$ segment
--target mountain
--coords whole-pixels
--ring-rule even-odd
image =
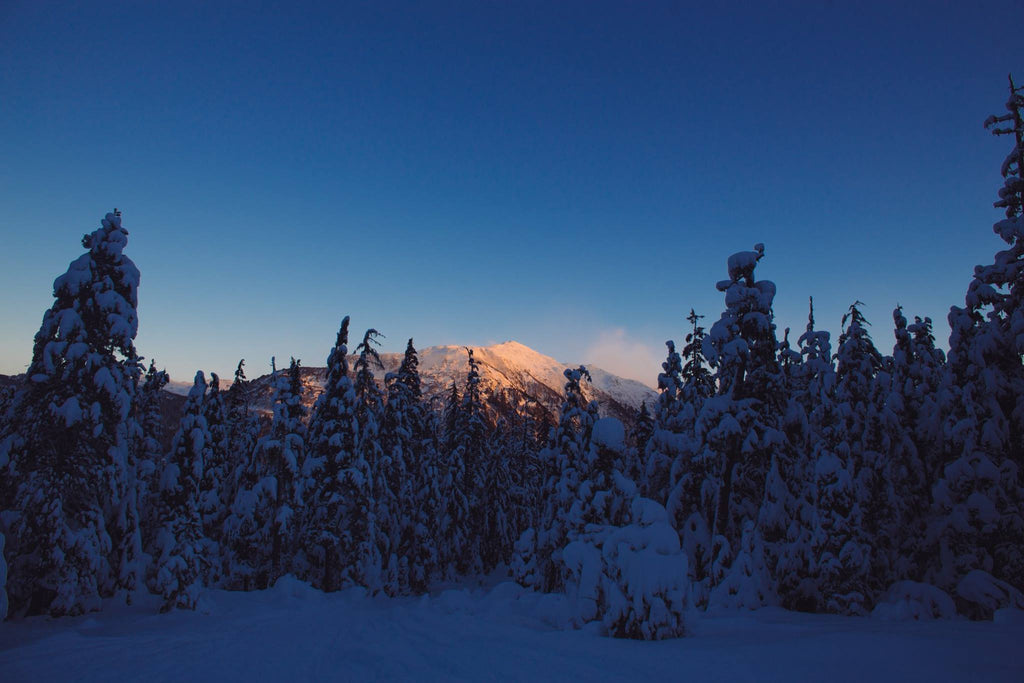
[[[480,368],[482,390],[493,421],[515,409],[528,411],[539,419],[556,420],[564,394],[564,371],[570,367],[515,341],[473,349]],[[620,377],[591,365],[592,383],[583,382],[584,395],[589,399],[597,401],[601,415],[616,417],[630,425],[643,401],[652,407],[658,393],[638,381]],[[460,392],[464,389],[468,368],[466,347],[446,345],[425,348],[419,351],[420,370],[424,395],[438,411],[442,408],[454,381]],[[193,382],[172,381],[166,389],[162,407],[165,426],[165,441],[169,441],[177,427],[184,401]],[[322,390],[325,374],[324,367],[303,367],[301,375],[305,386],[304,403],[311,407]],[[251,382],[256,408],[270,414],[273,390],[270,375],[262,375]],[[384,368],[375,374],[382,386],[387,373],[397,371],[403,357],[403,353],[381,353]],[[19,385],[24,376],[0,376],[0,387]],[[221,378],[221,389],[226,390],[231,382]],[[350,355],[350,366],[354,365],[355,356]]]
[[[481,387],[495,418],[514,407],[522,409],[534,405],[556,419],[564,393],[564,371],[572,366],[557,361],[515,341],[509,341],[496,345],[472,348],[480,367]],[[595,367],[589,367],[593,383],[584,382],[584,394],[588,399],[597,401],[602,415],[618,417],[628,424],[632,422],[642,402],[646,401],[650,407],[658,396],[654,390],[634,380],[622,378]],[[464,387],[468,370],[466,346],[432,346],[419,351],[419,367],[425,397],[440,409],[454,382],[461,393]],[[325,369],[321,367],[302,367],[302,378],[306,389],[304,401],[311,406],[323,388]],[[272,398],[272,385],[269,374],[253,380],[257,408],[269,411]],[[384,368],[375,374],[382,384],[387,373],[397,371],[403,357],[402,353],[381,353]],[[355,355],[350,355],[350,366],[354,365]],[[174,391],[187,390],[186,386],[178,386]]]

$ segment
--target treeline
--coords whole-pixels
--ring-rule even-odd
[[[197,373],[169,452],[164,453],[160,395],[170,378],[151,362],[145,374],[134,344],[139,272],[123,252],[127,236],[118,214],[107,214],[100,229],[82,240],[88,250],[55,283],[55,303],[44,317],[24,385],[4,397],[0,464],[3,468],[3,529],[10,572],[6,586],[12,614],[76,614],[99,608],[102,598],[148,589],[164,597],[164,608],[195,608],[202,586],[244,590],[267,588],[284,574],[294,574],[327,591],[357,585],[392,595],[422,592],[434,581],[486,573],[509,560],[515,538],[530,525],[541,475],[537,463],[548,425],[527,409],[489,420],[472,350],[468,350],[468,377],[461,391],[454,385],[443,411],[432,411],[421,392],[417,353],[410,339],[399,371],[387,375],[382,387],[373,373],[381,371],[376,330],[369,329],[350,355],[347,316],[328,355],[325,388],[308,412],[297,360],[274,374],[273,414],[270,420],[256,412],[242,361],[228,390],[221,390],[218,376]]]
[[[97,608],[104,597],[150,590],[162,596],[165,608],[194,608],[203,585],[252,591],[291,573],[328,592],[355,585],[390,595],[424,593],[434,581],[479,576],[505,566],[522,585],[568,595],[579,623],[598,621],[609,635],[656,639],[682,634],[686,609],[779,604],[792,609],[850,614],[896,610],[919,619],[963,614],[982,619],[1004,605],[1024,606],[1024,230],[1021,94],[1011,86],[1008,113],[986,123],[1018,140],[1002,169],[1005,182],[997,203],[1007,214],[994,228],[1008,247],[974,272],[963,306],[950,309],[949,356],[936,347],[931,320],[893,311],[895,345],[884,353],[873,341],[858,301],[849,307],[836,346],[810,313],[806,329],[793,344],[773,323],[774,284],[754,276],[765,247],[729,257],[722,315],[707,330],[693,311],[682,351],[669,342],[655,407],[643,407],[629,430],[584,400],[585,367],[566,372],[565,403],[553,428],[524,409],[490,420],[471,349],[466,380],[437,412],[423,398],[412,339],[399,369],[378,382],[377,330],[369,329],[350,355],[347,317],[328,356],[325,388],[307,415],[297,360],[274,374],[273,416],[263,423],[253,407],[241,362],[229,390],[198,372],[169,454],[163,453],[159,397],[168,377],[151,363],[146,373],[135,347],[138,271],[123,252],[128,236],[115,212],[82,241],[87,250],[54,284],[55,303],[43,318],[24,385],[3,397],[0,492],[11,614],[75,614]]]

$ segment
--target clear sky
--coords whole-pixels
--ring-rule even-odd
[[[23,372],[42,313],[51,304],[52,282],[81,251],[79,239],[116,205],[124,211],[129,253],[141,270],[139,351],[185,381],[199,368],[228,375],[243,355],[253,375],[268,369],[270,355],[322,365],[342,315],[351,314],[354,330],[374,326],[386,334],[385,350],[450,343],[480,345],[514,339],[566,362],[588,362],[653,383],[668,337],[682,342],[690,307],[716,320],[724,304],[715,288],[731,252],[767,244],[759,275],[777,282],[777,322],[803,329],[808,295],[815,296],[818,322],[838,335],[841,312],[856,298],[864,302],[879,347],[892,349],[892,307],[933,317],[943,343],[949,305],[960,304],[974,264],[989,261],[1002,244],[992,232],[999,165],[1009,148],[980,125],[1006,101],[1006,73],[1024,74],[1023,4],[1012,2],[746,3],[550,2],[61,2],[1,0],[0,16],[0,372]]]

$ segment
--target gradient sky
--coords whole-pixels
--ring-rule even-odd
[[[127,252],[141,269],[139,350],[184,381],[198,368],[228,374],[243,355],[252,375],[268,370],[270,355],[321,366],[344,314],[357,330],[378,327],[386,350],[450,343],[480,345],[514,339],[566,362],[588,362],[653,383],[669,337],[682,342],[690,307],[716,320],[724,301],[715,288],[731,252],[767,244],[759,275],[777,282],[776,314],[780,327],[804,328],[808,294],[815,297],[818,323],[838,335],[841,312],[856,298],[864,302],[879,347],[892,349],[892,307],[932,317],[944,343],[949,305],[960,304],[975,263],[989,262],[1002,243],[991,231],[999,168],[1009,143],[990,136],[980,125],[1006,101],[1006,72],[1024,73],[1023,4],[1013,2],[879,3],[659,3],[547,2],[324,3],[60,2],[0,0],[0,373],[23,372],[42,313],[52,302],[52,282],[81,251],[79,238],[117,205],[131,234]]]

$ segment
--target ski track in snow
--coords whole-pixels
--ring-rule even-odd
[[[895,622],[876,619],[799,614],[776,609],[689,616],[690,637],[655,643],[604,638],[589,630],[563,630],[565,605],[560,598],[532,593],[507,583],[490,590],[451,590],[419,598],[370,598],[355,590],[326,595],[292,580],[270,590],[250,593],[207,591],[199,611],[156,614],[158,599],[147,598],[131,608],[109,603],[102,613],[53,620],[44,616],[0,624],[0,680],[12,682],[145,680],[150,681],[463,680],[617,680],[782,681],[805,680],[850,681],[1024,681],[1024,613],[1012,613],[1000,623],[963,621]]]

